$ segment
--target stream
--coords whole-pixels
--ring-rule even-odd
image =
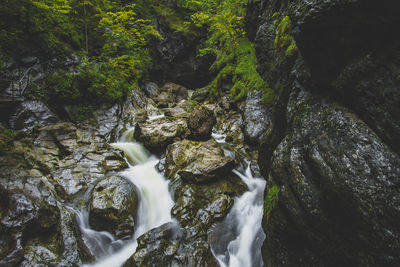
[[[131,129],[118,142],[110,145],[113,147],[122,150],[130,167],[118,174],[135,185],[138,190],[139,200],[139,205],[134,235],[129,241],[117,240],[109,233],[104,231],[99,232],[90,228],[88,211],[77,212],[77,220],[85,243],[96,257],[96,262],[83,266],[122,266],[137,249],[137,238],[148,231],[161,225],[174,220],[171,216],[171,210],[174,204],[169,191],[169,181],[156,170],[155,166],[160,160],[149,154],[142,145],[133,141]],[[236,198],[233,206],[224,220],[212,228],[211,233],[216,241],[211,246],[212,252],[218,261],[221,267],[257,266],[263,266],[261,255],[261,246],[265,238],[261,225],[263,213],[263,196],[265,185],[265,180],[261,178],[254,178],[251,172],[250,163],[245,159],[234,173],[248,186],[248,191],[241,196]],[[235,157],[235,154],[231,148],[230,144],[226,143],[224,135],[213,134],[213,138],[222,146],[227,157]]]

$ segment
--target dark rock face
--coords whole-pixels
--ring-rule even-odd
[[[371,52],[356,60],[344,69],[341,74],[331,83],[344,100],[346,104],[354,109],[359,115],[395,152],[400,153],[400,73],[400,44],[398,43],[394,46],[388,47],[382,50]]]
[[[333,78],[348,64],[357,57],[363,55],[369,50],[384,46],[393,39],[398,38],[392,34],[397,29],[400,22],[398,15],[396,11],[400,6],[400,2],[393,0],[386,0],[382,2],[378,2],[371,0],[342,0],[322,1],[314,0],[312,1],[296,1],[292,4],[291,13],[296,41],[307,64],[311,69],[314,78],[321,81]]]
[[[249,142],[257,144],[260,140],[262,135],[266,130],[271,122],[271,118],[272,114],[271,110],[261,103],[261,99],[262,95],[260,92],[253,92],[248,94],[243,114],[245,125],[244,132],[245,136]]]
[[[24,101],[12,117],[10,124],[14,129],[19,130],[23,129],[24,131],[28,131],[32,129],[35,125],[38,126],[44,126],[52,124],[57,122],[57,116],[50,111],[49,108],[39,101],[32,100],[30,101]]]
[[[262,250],[265,266],[399,266],[400,258],[397,252],[400,247],[400,227],[395,222],[400,219],[398,208],[400,199],[399,182],[400,161],[399,154],[399,82],[398,77],[399,43],[393,35],[400,22],[394,11],[400,4],[394,0],[380,3],[373,1],[346,1],[293,1],[289,4],[284,1],[262,1],[258,7],[263,21],[257,32],[255,44],[259,64],[258,70],[279,96],[272,109],[271,120],[261,139],[259,154],[259,163],[264,176],[268,177],[269,188],[276,183],[280,188],[278,205],[264,221],[263,226],[267,237]],[[277,23],[288,15],[292,22],[292,31],[299,50],[296,55],[289,55],[274,46]]]
[[[93,190],[90,206],[90,214],[89,218],[91,226],[96,230],[101,231],[107,231],[113,234],[120,239],[129,238],[131,237],[134,231],[135,220],[138,204],[138,197],[134,185],[133,185],[121,177],[115,176],[110,176],[99,182]]]
[[[317,265],[344,266],[395,265],[399,263],[398,254],[400,230],[395,223],[400,216],[398,208],[400,203],[400,158],[389,149],[368,127],[349,111],[332,103],[322,104],[303,91],[293,92],[289,107],[289,116],[293,123],[290,132],[279,145],[275,151],[271,165],[270,179],[281,186],[280,205],[267,223],[267,242],[264,248],[268,265],[293,265],[309,261]],[[307,246],[298,244],[298,240],[306,241]]]
[[[213,76],[209,70],[214,58],[209,56],[201,57],[197,57],[197,47],[201,39],[205,37],[205,32],[180,32],[173,28],[175,27],[168,22],[168,18],[161,17],[159,21],[159,25],[158,29],[163,37],[163,40],[156,42],[152,50],[154,65],[151,76],[153,80],[162,83],[169,81],[181,84],[190,88],[199,88],[207,85]],[[179,9],[173,3],[175,12],[173,20],[180,20],[183,24],[184,11]]]

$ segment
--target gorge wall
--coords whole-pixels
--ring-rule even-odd
[[[395,11],[399,8],[399,2],[393,1],[253,1],[248,13],[258,27],[254,34],[259,70],[263,77],[279,95],[271,110],[269,126],[263,135],[259,148],[259,164],[271,188],[274,183],[280,187],[278,204],[262,224],[267,235],[263,250],[265,266],[397,266],[400,262],[398,251],[400,230],[397,222],[400,217],[399,187],[400,177],[399,139],[400,127],[399,113],[400,103],[400,44],[398,36],[394,33],[400,24],[400,20]]]

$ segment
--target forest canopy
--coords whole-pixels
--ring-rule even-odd
[[[46,102],[49,98],[69,102],[84,101],[88,99],[104,102],[114,102],[122,99],[138,86],[141,81],[145,80],[152,65],[152,60],[149,51],[152,42],[163,38],[158,30],[157,19],[160,10],[165,10],[166,1],[81,0],[6,0],[0,7],[0,53],[3,60],[18,54],[23,54],[26,50],[42,51],[62,57],[73,54],[78,56],[80,62],[71,68],[56,67],[53,73],[36,86],[32,86],[30,94],[35,97],[39,97]],[[253,89],[262,90],[270,102],[274,94],[256,71],[256,58],[253,44],[246,35],[245,22],[247,0],[175,0],[174,9],[181,9],[186,14],[177,31],[183,31],[188,28],[206,28],[207,35],[200,47],[197,56],[213,55],[215,60],[210,69],[217,74],[208,87],[212,96],[219,96],[223,83],[231,83],[231,96],[237,100],[243,98],[248,91]]]

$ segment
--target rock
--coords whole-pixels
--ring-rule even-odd
[[[244,129],[244,134],[246,138],[249,142],[254,144],[258,144],[260,140],[262,135],[266,130],[271,122],[272,116],[271,107],[266,107],[261,101],[262,94],[257,91],[253,91],[255,92],[248,93],[245,106],[243,113]]]
[[[190,115],[187,119],[187,123],[189,128],[191,132],[190,139],[195,140],[207,140],[211,137],[212,129],[216,122],[216,119],[213,112],[204,106],[200,105],[194,108],[194,109]]]
[[[136,140],[143,143],[146,147],[153,148],[159,148],[164,147],[173,142],[174,140],[187,137],[190,133],[186,121],[182,119],[176,119],[169,117],[165,117],[157,118],[152,120],[150,119],[145,122],[136,124],[134,136]]]
[[[226,216],[233,204],[233,200],[232,196],[237,196],[243,193],[247,188],[240,180],[232,174],[228,174],[225,179],[221,179],[212,183],[202,184],[196,184],[188,182],[178,177],[174,178],[171,186],[173,189],[175,202],[172,213],[184,227],[195,227],[192,231],[201,232],[205,231],[212,225]]]
[[[393,40],[398,38],[392,35],[395,30],[400,24],[396,10],[400,7],[400,3],[394,0],[387,0],[384,5],[375,1],[367,0],[346,0],[324,1],[313,0],[311,1],[296,1],[291,3],[290,12],[294,31],[293,32],[296,42],[307,65],[311,71],[315,80],[324,81],[334,78],[348,63],[369,51],[385,46]]]
[[[381,50],[373,51],[354,61],[341,71],[340,75],[331,83],[333,87],[342,97],[345,104],[351,108],[396,152],[400,154],[400,104],[400,67],[400,42]]]
[[[258,6],[261,17],[255,41],[259,72],[278,95],[278,102],[274,103],[271,122],[263,135],[259,150],[259,163],[264,176],[269,178],[269,187],[276,183],[280,188],[278,205],[262,223],[267,236],[263,249],[264,265],[271,266],[398,266],[400,259],[394,250],[399,249],[399,238],[400,228],[393,222],[398,220],[399,192],[397,188],[400,167],[398,155],[398,107],[398,68],[399,42],[393,33],[400,23],[394,10],[400,6],[397,1],[387,1],[384,6],[374,1],[294,1],[289,4],[261,0]],[[275,47],[277,26],[287,15],[291,20],[290,29],[299,50],[299,54],[289,55]]]
[[[197,47],[201,38],[205,37],[207,33],[202,29],[191,27],[188,29],[185,27],[184,22],[189,14],[187,10],[177,7],[176,1],[163,1],[171,3],[171,7],[163,11],[159,18],[158,30],[164,38],[155,42],[151,49],[153,61],[153,68],[150,74],[152,79],[160,83],[170,81],[181,84],[190,88],[197,88],[205,86],[209,83],[214,76],[209,69],[215,58],[211,56],[197,57]]]
[[[214,181],[219,178],[222,178],[232,170],[234,163],[232,159],[225,156],[219,144],[213,139],[211,139],[205,142],[202,142],[185,140],[177,142],[167,147],[165,168],[167,177],[172,178],[177,174],[186,180],[195,182]]]
[[[245,124],[242,116],[239,112],[232,110],[226,112],[220,108],[216,108],[215,113],[217,113],[217,122],[215,128],[218,134],[222,134],[226,136],[226,141],[230,143],[240,144],[244,144],[244,135],[242,129]]]
[[[168,82],[160,89],[160,93],[153,97],[153,100],[157,103],[159,107],[167,107],[172,104],[180,102],[180,101],[188,98],[188,92],[186,88],[180,85],[169,82]]]
[[[147,96],[152,98],[153,97],[157,96],[159,93],[160,89],[156,83],[152,82],[147,82],[143,88],[143,89]]]
[[[274,266],[283,262],[289,265],[304,263],[312,265],[395,266],[400,263],[400,258],[397,252],[400,247],[400,229],[394,222],[400,218],[399,206],[400,202],[400,157],[394,153],[362,122],[353,114],[344,108],[332,103],[323,104],[321,100],[313,97],[307,92],[299,90],[292,93],[288,108],[289,118],[292,123],[292,130],[279,145],[273,155],[269,177],[270,181],[280,185],[279,205],[272,213],[265,226],[267,237],[263,251],[267,266]]]
[[[202,140],[207,140],[211,137],[212,129],[216,122],[214,112],[204,105],[192,100],[186,100],[178,103],[175,107],[171,108],[165,109],[165,114],[168,114],[176,118],[181,118],[185,120],[191,133],[187,138],[193,140],[201,141]]]
[[[190,98],[191,99],[198,102],[203,102],[210,96],[210,92],[208,88],[206,87],[202,88],[201,88],[194,90]]]
[[[171,222],[149,231],[143,235],[138,240],[138,247],[135,253],[127,262],[124,267],[136,266],[206,266],[215,267],[220,266],[211,251],[210,246],[205,241],[200,239],[188,241],[188,236],[186,230],[182,229],[177,223]]]
[[[108,231],[120,239],[123,238],[129,238],[133,235],[138,204],[138,197],[134,185],[122,178],[117,176],[109,176],[97,184],[93,190],[90,205],[90,217],[89,215],[90,224],[95,230],[102,231]]]
[[[33,100],[28,101],[24,101],[11,118],[10,124],[13,129],[19,130],[28,131],[32,130],[35,126],[45,126],[56,123],[58,120],[57,116],[45,105],[41,102]]]

